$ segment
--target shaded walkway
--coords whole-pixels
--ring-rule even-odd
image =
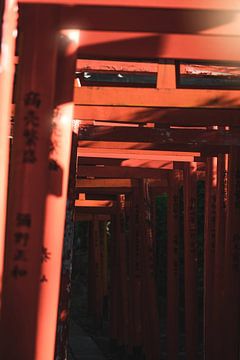
[[[71,335],[69,341],[69,360],[105,360],[106,358],[104,357],[99,349],[91,337],[90,337],[74,322],[71,323],[70,333]]]

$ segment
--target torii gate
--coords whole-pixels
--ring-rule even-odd
[[[123,116],[127,106],[150,107],[152,111],[159,107],[173,108],[185,107],[187,116],[212,116],[220,124],[223,117],[227,123],[230,116],[233,120],[233,125],[238,125],[239,92],[235,90],[228,91],[175,89],[173,59],[238,62],[240,57],[238,20],[240,7],[235,1],[202,1],[201,4],[183,0],[180,5],[173,1],[139,1],[137,7],[134,1],[129,0],[122,6],[121,2],[103,1],[73,1],[37,1],[22,1],[20,8],[20,29],[22,33],[19,56],[19,81],[16,105],[16,127],[14,138],[10,195],[8,203],[7,237],[2,293],[1,338],[1,357],[13,359],[17,353],[19,359],[53,359],[61,262],[61,252],[66,208],[68,175],[71,145],[71,122],[73,111],[73,100],[77,105],[74,111],[90,111],[86,104],[105,106],[110,95],[112,103]],[[117,91],[113,93],[107,89],[77,90],[73,99],[73,83],[77,56],[95,58],[147,59],[158,58],[163,59],[162,71],[158,69],[160,87],[156,90],[149,89],[148,96],[141,98],[139,91]],[[4,181],[3,192],[0,197],[2,214],[6,213],[8,146],[6,140],[9,135],[8,125],[10,110],[13,70],[8,70],[6,78],[1,75],[1,87],[6,95],[0,100],[1,122],[1,147],[4,151],[2,157],[1,177]],[[14,37],[16,33],[16,23],[7,24],[8,13],[14,21],[16,10],[14,1],[6,1],[6,16],[4,20],[3,45],[9,45],[9,52],[1,51],[2,64],[14,65]],[[233,192],[229,209],[234,205],[234,197],[237,193],[238,183],[234,176],[238,174],[233,167],[230,179],[233,183]],[[5,230],[5,217],[1,225],[0,248],[4,248]],[[230,227],[231,217],[239,215],[236,207],[234,214],[229,210],[228,226]],[[238,230],[237,217],[231,226],[233,234]],[[231,155],[235,165],[238,153],[234,150]],[[53,132],[50,131],[52,114],[54,109]],[[104,115],[108,120],[113,117],[105,110]],[[50,136],[53,146],[49,156]],[[172,110],[169,121],[176,116]],[[127,96],[130,104],[124,103]],[[221,98],[228,101],[221,104]]]

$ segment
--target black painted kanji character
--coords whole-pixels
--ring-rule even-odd
[[[38,139],[38,134],[36,130],[37,129],[28,129],[28,128],[24,130],[23,135],[25,138],[25,144],[30,147],[35,146]]]
[[[23,277],[27,275],[27,270],[19,267],[18,265],[15,265],[11,272],[12,276],[17,279],[19,277]]]
[[[25,124],[27,126],[38,127],[39,125],[39,117],[36,115],[34,110],[29,110],[24,118]]]
[[[27,148],[29,149],[25,149],[23,155],[23,163],[30,163],[32,164],[36,162],[37,160],[36,156],[35,149]]]
[[[46,262],[51,259],[51,253],[49,252],[47,248],[42,246],[41,261],[41,263]]]
[[[36,108],[39,108],[41,104],[40,94],[36,92],[32,91],[28,92],[25,96],[24,100],[24,104],[27,106],[32,106]]]
[[[27,260],[25,254],[25,250],[21,249],[17,249],[16,253],[14,257],[14,260],[17,261],[21,261],[26,262]]]
[[[25,247],[27,246],[29,238],[29,233],[26,233],[18,232],[14,234],[15,240],[15,241],[17,244],[21,244]]]
[[[28,213],[18,213],[16,218],[17,224],[18,227],[23,226],[27,227],[31,227],[31,215]]]
[[[42,275],[40,279],[41,284],[42,283],[45,282],[49,281],[48,280],[45,275]]]

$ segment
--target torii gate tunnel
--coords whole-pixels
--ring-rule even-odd
[[[104,300],[108,299],[109,338],[125,351],[126,359],[168,360],[239,360],[240,354],[240,70],[240,2],[233,0],[124,0],[3,0],[0,4],[0,241],[0,360],[66,360],[67,352],[72,261],[75,222],[88,221],[88,307],[99,328],[104,314]]]

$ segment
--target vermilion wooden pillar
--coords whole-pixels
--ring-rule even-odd
[[[74,229],[74,220],[75,198],[76,176],[77,154],[78,135],[79,127],[79,120],[72,120],[72,144],[70,161],[70,165],[67,197],[65,226],[63,248],[62,260],[61,281],[59,298],[57,331],[55,353],[56,358],[60,360],[65,359],[67,352],[69,321],[70,300],[71,288],[71,282],[73,251]],[[72,85],[72,79],[68,79],[68,86]]]
[[[108,248],[107,229],[107,222],[105,221],[101,221],[100,224],[100,247],[101,265],[102,271],[103,291],[103,297],[106,301],[106,298],[108,294]]]
[[[154,255],[155,254],[155,250],[153,234],[153,227],[151,209],[151,200],[149,192],[149,183],[147,179],[142,179],[140,186],[140,196],[139,200],[140,216],[141,221],[140,225],[141,233],[142,259],[143,269],[142,306],[142,314],[144,342],[143,343],[147,360],[152,360],[160,358],[160,324],[157,298],[156,277],[156,272],[155,274],[156,267]]]
[[[186,358],[189,360],[197,360],[198,332],[198,315],[197,282],[197,182],[196,163],[186,163],[184,166],[184,180],[183,178],[184,190],[184,268],[185,290],[185,323],[186,345]]]
[[[226,222],[226,212],[227,190],[227,181],[228,177],[227,170],[227,155],[223,154],[219,154],[217,160],[217,182],[216,205],[216,231],[215,248],[214,271],[214,297],[213,301],[214,305],[212,309],[213,313],[213,324],[214,328],[213,347],[213,359],[224,360],[224,345],[225,341],[223,335],[223,329],[226,327],[222,317],[226,310],[224,304],[224,275],[225,271],[224,260],[226,232],[225,230]]]
[[[14,62],[15,46],[15,41],[17,34],[17,21],[18,13],[17,2],[13,0],[6,0],[1,4],[0,10],[3,5],[4,14],[3,12],[3,21],[2,28],[0,32],[0,120],[0,177],[1,181],[0,192],[0,215],[1,213],[0,222],[0,291],[1,293],[2,281],[3,260],[5,236],[6,214],[6,203],[7,199],[8,177],[9,147],[10,123],[14,72],[15,68]]]
[[[117,257],[116,234],[116,218],[113,214],[111,220],[111,232],[110,255],[110,334],[111,340],[114,345],[117,343],[118,335],[118,306],[119,290],[117,276],[118,270],[119,270],[117,262]]]
[[[39,299],[41,268],[41,261],[44,233],[44,224],[46,200],[48,188],[48,160],[55,85],[57,43],[56,38],[57,32],[55,10],[52,6],[31,5],[22,8],[20,14],[20,25],[22,33],[20,55],[20,67],[18,77],[18,87],[16,109],[16,124],[14,133],[13,154],[11,171],[10,194],[8,208],[6,247],[3,282],[2,301],[2,317],[0,325],[1,333],[0,339],[1,343],[0,354],[0,359],[7,359],[32,360],[37,358],[36,350],[39,315]]]
[[[127,248],[126,223],[126,212],[125,214],[126,202],[125,196],[125,194],[118,195],[117,202],[116,225],[116,229],[117,253],[119,260],[118,274],[119,294],[119,326],[120,344],[127,348],[129,338],[129,328],[128,305],[127,270],[127,258],[126,254]]]
[[[213,317],[214,305],[214,269],[215,253],[216,231],[216,198],[217,176],[217,158],[207,158],[206,167],[205,194],[205,213],[204,236],[204,342],[205,360],[214,360],[213,355],[213,345],[216,334],[214,330]]]
[[[95,290],[94,295],[95,295],[94,304],[94,312],[95,322],[97,326],[100,326],[101,321],[102,317],[103,297],[103,293],[102,272],[101,259],[100,238],[100,225],[98,220],[94,217],[93,220],[93,254],[93,258],[94,279],[93,277]]]
[[[67,195],[72,136],[73,98],[73,89],[75,73],[75,66],[77,50],[79,45],[79,31],[75,30],[62,30],[59,34],[56,81],[55,102],[55,106],[52,124],[51,143],[50,148],[48,168],[48,192],[46,200],[46,204],[44,224],[44,235],[42,248],[39,302],[36,360],[53,359],[54,355],[60,282],[60,277],[62,265],[62,253],[66,212]]]
[[[139,182],[135,181],[132,185],[133,187],[131,203],[131,214],[130,220],[131,236],[130,259],[130,282],[131,296],[129,299],[130,305],[129,303],[130,309],[129,313],[131,317],[130,325],[131,341],[134,351],[139,351],[142,344],[143,336],[143,329],[141,307],[142,309],[142,277],[143,273],[142,264],[142,257],[141,234],[140,226],[141,220],[140,216],[139,195]]]
[[[239,305],[240,299],[240,223],[240,163],[240,149],[233,147],[230,152],[229,157],[228,182],[227,212],[226,227],[225,259],[224,280],[224,310],[223,319],[225,324],[224,331],[224,359],[238,360],[239,356],[240,341],[239,338],[239,329],[240,309]]]
[[[178,358],[179,340],[179,270],[179,248],[180,226],[179,194],[182,177],[182,170],[172,170],[170,175],[168,199],[168,232],[167,255],[167,345],[168,359],[175,360]]]

